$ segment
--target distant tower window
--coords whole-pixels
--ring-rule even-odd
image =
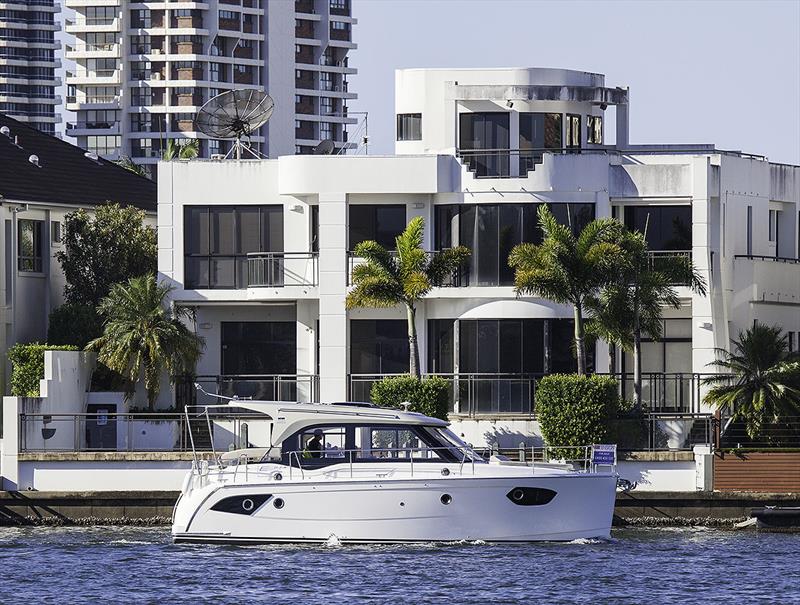
[[[746,223],[746,254],[750,257],[753,253],[753,217],[752,206],[747,206]]]
[[[602,144],[602,116],[587,116],[587,143],[592,144]]]
[[[396,140],[401,141],[422,140],[421,131],[421,113],[416,113],[412,114],[397,114],[397,133]]]
[[[778,222],[778,210],[769,210],[769,242],[777,242]]]

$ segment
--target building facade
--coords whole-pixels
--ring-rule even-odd
[[[80,208],[90,210],[110,200],[135,206],[148,213],[148,222],[155,223],[156,187],[151,181],[104,160],[86,156],[86,152],[71,144],[40,132],[25,124],[0,114],[0,204],[0,245],[4,261],[0,267],[0,346],[4,361],[0,370],[0,391],[7,393],[7,377],[10,369],[5,353],[14,343],[47,342],[48,315],[63,302],[65,278],[55,255],[63,246],[62,240],[65,215]]]
[[[276,103],[272,120],[251,137],[251,147],[268,157],[308,152],[324,138],[334,139],[340,148],[346,144],[346,125],[356,121],[347,116],[346,101],[356,95],[347,91],[347,76],[356,72],[347,65],[347,53],[356,46],[352,41],[353,20],[349,0],[298,0],[294,2],[259,0],[219,0],[177,3],[80,0],[67,0],[66,5],[75,10],[74,22],[66,26],[76,41],[65,55],[76,63],[75,72],[67,78],[68,92],[66,110],[77,112],[76,121],[67,127],[76,144],[111,160],[126,155],[151,170],[160,158],[167,140],[200,139],[200,158],[225,155],[232,141],[212,139],[197,131],[194,122],[197,111],[208,100],[224,91],[238,89],[267,90]]]
[[[436,288],[417,309],[417,324],[423,373],[443,375],[450,381],[453,417],[500,419],[516,446],[514,422],[532,418],[535,382],[542,374],[573,371],[571,307],[535,297],[516,297],[507,257],[514,244],[541,241],[535,217],[538,206],[547,203],[558,219],[576,232],[594,217],[617,217],[631,228],[644,229],[654,256],[690,258],[709,286],[703,297],[678,284],[681,307],[664,311],[664,339],[644,344],[645,401],[652,411],[693,413],[701,410],[701,380],[717,347],[726,348],[738,332],[757,321],[782,326],[796,349],[800,335],[799,167],[771,163],[763,157],[714,149],[711,145],[642,147],[628,143],[628,91],[606,87],[602,75],[564,70],[518,69],[510,70],[400,70],[396,75],[397,155],[360,157],[285,156],[276,160],[165,163],[159,185],[159,272],[174,288],[174,303],[195,309],[195,328],[207,343],[197,374],[209,391],[268,399],[365,400],[373,380],[409,370],[405,312],[400,309],[345,309],[355,244],[369,238],[392,248],[396,236],[415,215],[426,219],[425,249],[438,250],[461,244],[473,250],[468,266],[445,287]],[[630,395],[632,364],[628,356],[599,342],[590,353],[593,370],[620,376],[625,394]],[[604,116],[609,107],[616,109],[616,145],[605,145]]]
[[[55,71],[59,64],[55,54],[60,45],[54,38],[57,27],[54,17],[60,6],[52,0],[21,1],[0,2],[0,112],[33,126],[43,132],[53,134],[60,117],[56,111],[56,105],[61,102],[54,92],[59,83]]]

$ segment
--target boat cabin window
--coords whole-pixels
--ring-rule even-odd
[[[317,466],[340,463],[345,460],[354,462],[409,461],[436,461],[461,462],[464,458],[464,450],[457,437],[448,438],[439,429],[419,426],[406,427],[394,425],[339,425],[321,424],[304,428],[283,441],[282,454],[285,463],[306,466]]]

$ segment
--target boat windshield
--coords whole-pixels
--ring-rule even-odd
[[[437,437],[437,438],[449,446],[451,445],[456,447],[461,457],[463,457],[466,452],[466,459],[471,459],[477,462],[485,462],[484,458],[473,449],[470,445],[465,442],[452,431],[448,428],[437,428],[439,427],[430,429]]]

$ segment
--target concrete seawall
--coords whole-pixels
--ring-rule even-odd
[[[178,492],[153,491],[149,492],[47,492],[28,491],[24,492],[2,491],[0,495],[0,525],[81,525],[124,524],[136,525],[169,523]],[[751,509],[770,505],[800,506],[800,494],[781,494],[694,492],[673,493],[661,492],[634,492],[617,496],[615,525],[686,525],[707,523],[725,525],[749,516]]]

